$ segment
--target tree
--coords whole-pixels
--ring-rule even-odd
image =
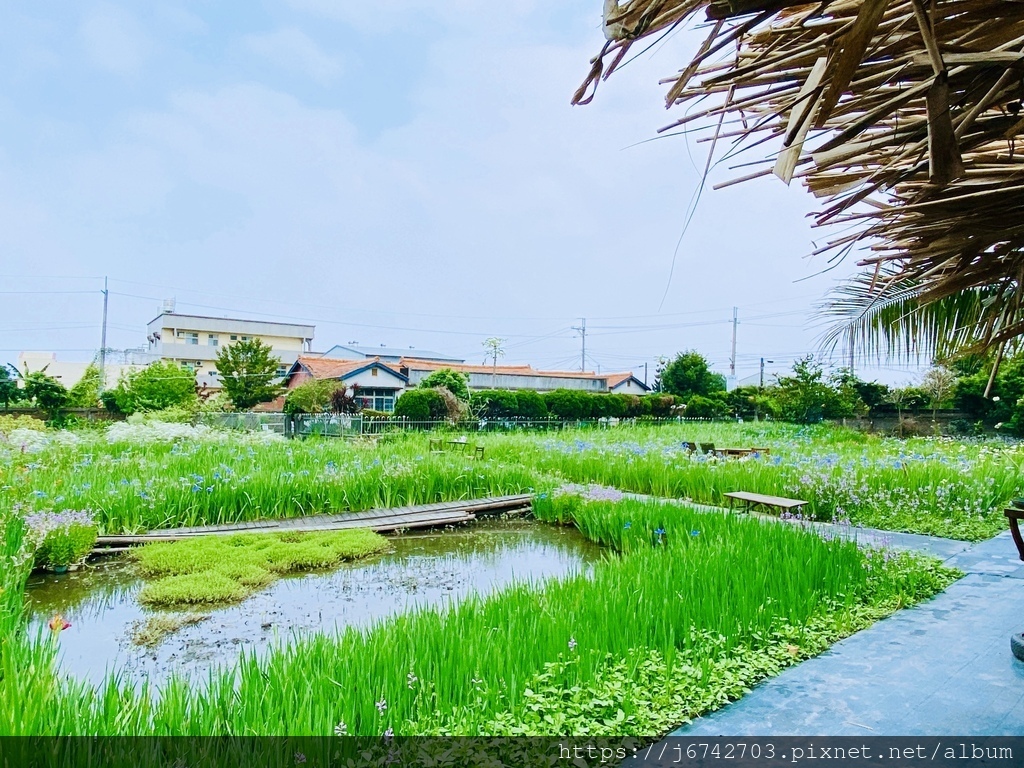
[[[854,415],[863,405],[849,379],[843,372],[826,378],[821,364],[815,361],[813,356],[809,355],[794,363],[792,376],[779,378],[773,392],[781,416],[784,420],[800,423],[814,423],[826,418],[840,418]]]
[[[686,400],[695,395],[707,397],[715,392],[724,392],[726,388],[725,378],[720,374],[712,372],[705,357],[696,351],[691,350],[677,355],[672,361],[662,359],[659,363],[656,380],[656,390],[678,396]]]
[[[15,402],[20,399],[16,376],[12,376],[11,370],[7,367],[0,367],[0,400],[3,404],[5,409],[9,407],[10,403]]]
[[[504,344],[506,340],[498,337],[490,337],[483,342],[483,346],[487,351],[488,356],[492,358],[492,386],[496,386],[496,376],[497,360],[505,355]]]
[[[132,371],[121,377],[116,387],[103,393],[102,400],[109,409],[128,415],[138,412],[163,410],[172,407],[194,407],[197,400],[195,378],[193,372],[171,361],[157,361],[140,370]]]
[[[442,387],[446,389],[463,402],[469,402],[470,394],[468,386],[469,376],[449,368],[444,368],[435,371],[423,379],[418,386],[425,389]]]
[[[932,421],[935,422],[938,408],[944,403],[948,401],[952,395],[956,384],[957,378],[955,373],[949,369],[941,366],[937,366],[929,370],[922,379],[921,389],[930,397],[932,408]]]
[[[80,380],[68,391],[68,407],[95,408],[100,401],[100,372],[98,367],[90,362]]]
[[[27,398],[34,402],[36,406],[52,414],[58,411],[66,405],[68,397],[68,391],[58,380],[45,374],[44,370],[25,374],[22,378],[24,386],[24,393]]]
[[[258,404],[272,400],[281,393],[282,388],[273,382],[278,376],[277,372],[280,362],[274,355],[271,347],[257,338],[233,343],[225,347],[218,353],[216,365],[224,391],[237,410],[247,410]]]

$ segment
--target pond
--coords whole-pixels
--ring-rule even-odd
[[[514,582],[535,582],[580,573],[601,556],[601,549],[582,537],[576,530],[523,521],[484,520],[460,528],[393,538],[391,552],[333,570],[283,578],[239,604],[212,610],[196,610],[207,618],[179,629],[151,648],[141,647],[131,640],[135,629],[151,617],[182,618],[185,613],[144,608],[136,599],[143,583],[130,564],[115,558],[100,560],[79,571],[61,575],[35,573],[29,582],[26,598],[33,632],[43,627],[58,612],[72,625],[59,636],[62,669],[78,678],[100,684],[108,672],[118,672],[125,680],[160,682],[173,673],[204,679],[211,666],[231,664],[242,650],[264,652],[274,644],[318,632],[332,632],[348,626],[365,627],[396,614],[422,607],[447,605],[471,594],[486,595]]]

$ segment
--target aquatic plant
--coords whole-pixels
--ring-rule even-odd
[[[130,556],[138,565],[139,571],[148,581],[139,594],[139,600],[142,604],[165,607],[182,605],[219,604],[239,601],[285,574],[333,567],[343,562],[368,557],[390,547],[386,539],[367,529],[348,530],[313,532],[294,531],[267,533],[244,533],[222,536],[206,536],[174,542],[151,543],[132,551]]]

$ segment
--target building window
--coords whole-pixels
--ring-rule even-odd
[[[244,342],[250,341],[252,337],[246,335],[242,335],[241,337],[240,335],[240,340]]]
[[[276,375],[283,378],[288,374],[289,366],[283,364],[278,366]]]
[[[238,337],[234,334],[233,334],[229,336],[231,341],[236,341]]]
[[[371,376],[375,377],[378,376],[378,370],[377,368],[373,368],[371,371]]]
[[[208,334],[208,346],[217,347],[219,342],[217,335],[213,334]]]
[[[179,331],[177,335],[181,338],[186,345],[198,345],[199,341],[199,335],[197,332]]]
[[[362,408],[385,412],[393,412],[395,403],[395,391],[388,389],[379,389],[359,388],[356,394],[356,398]]]

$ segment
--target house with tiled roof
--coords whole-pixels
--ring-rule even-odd
[[[639,395],[647,394],[650,390],[648,386],[631,372],[615,373],[606,375],[608,386],[609,393]]]
[[[364,408],[380,411],[393,411],[396,398],[409,384],[408,377],[391,364],[385,362],[378,358],[347,360],[300,355],[288,371],[285,378],[286,389],[290,390],[310,380],[337,380],[349,387],[354,387],[356,396]]]
[[[596,393],[618,392],[632,394],[644,394],[649,390],[630,373],[598,374],[593,372],[537,370],[528,365],[473,365],[442,363],[435,361],[406,357],[399,361],[399,367],[409,381],[409,386],[413,387],[436,370],[447,368],[465,373],[468,377],[470,390],[498,389],[545,392],[557,389],[570,389]]]
[[[438,370],[451,369],[467,375],[469,388],[476,391],[490,389],[523,390],[546,392],[558,389],[570,389],[596,393],[617,392],[631,394],[644,394],[649,390],[630,373],[600,374],[592,372],[539,370],[527,365],[475,365],[403,356],[396,362],[378,357],[353,359],[332,358],[325,355],[300,355],[286,375],[286,387],[290,390],[310,380],[336,380],[356,389],[356,396],[366,408],[381,411],[392,411],[396,400],[404,390],[415,388],[428,376]]]

